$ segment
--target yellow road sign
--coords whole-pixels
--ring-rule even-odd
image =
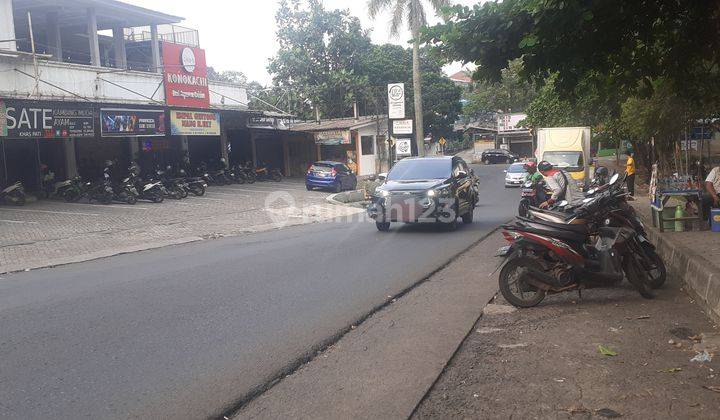
[[[443,146],[446,144],[446,141],[444,137],[441,137],[439,140],[439,144]]]

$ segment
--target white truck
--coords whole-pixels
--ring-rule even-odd
[[[551,163],[556,167],[567,171],[577,183],[585,186],[589,184],[591,176],[590,172],[591,160],[591,127],[555,127],[553,128],[540,128],[537,132],[537,145],[535,156],[538,162],[545,160]]]

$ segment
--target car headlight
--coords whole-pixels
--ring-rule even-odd
[[[427,196],[430,197],[435,197],[436,195],[436,191],[434,190],[430,190],[427,192]]]
[[[386,190],[382,190],[380,195],[383,197],[387,197],[389,196],[389,192]]]

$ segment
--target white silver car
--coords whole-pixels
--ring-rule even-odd
[[[505,171],[505,187],[520,187],[523,183],[527,174],[524,168],[524,163],[518,162],[510,165]]]

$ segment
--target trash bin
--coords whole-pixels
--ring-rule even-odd
[[[720,209],[712,209],[710,213],[710,218],[711,230],[714,232],[720,232]]]

